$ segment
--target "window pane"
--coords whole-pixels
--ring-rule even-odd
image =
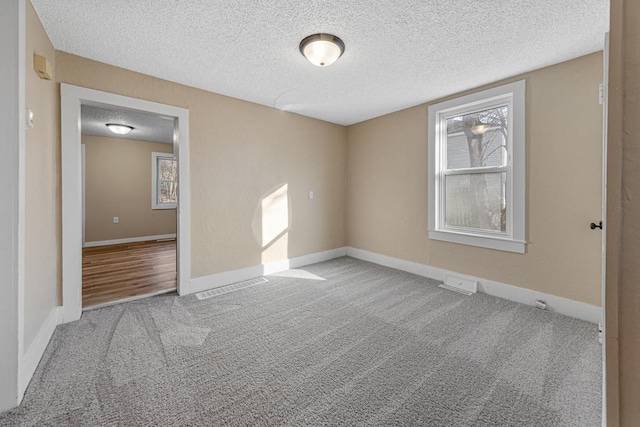
[[[168,159],[158,158],[158,170],[159,168],[158,179],[160,181],[175,181],[177,173],[177,165],[175,159]]]
[[[445,179],[445,218],[446,226],[461,227],[502,232],[506,232],[506,173],[488,173],[481,174],[447,175]]]
[[[177,182],[158,182],[158,200],[159,204],[170,203],[177,203]]]
[[[507,164],[506,138],[508,127],[508,106],[499,107],[446,119],[447,128],[446,145],[447,169],[453,169],[474,167],[503,166]]]

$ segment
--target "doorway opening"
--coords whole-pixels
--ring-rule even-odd
[[[82,103],[81,111],[82,196],[83,202],[82,281],[82,310],[101,307],[115,303],[176,291],[177,184],[178,168],[174,153],[174,131],[176,119],[142,112],[123,111],[115,107],[105,108]]]
[[[109,280],[121,281],[133,273],[135,260],[148,259],[147,267],[156,263],[165,264],[165,276],[144,279],[145,272],[130,281],[138,287],[135,295],[115,294],[114,299],[128,299],[176,290],[181,296],[190,293],[190,276],[189,145],[189,113],[186,109],[69,85],[61,84],[62,170],[62,220],[63,322],[70,322],[80,318],[87,289],[83,289],[83,251],[87,254],[86,262],[93,262],[93,271],[106,275],[111,270],[122,270],[105,281],[111,287]],[[83,109],[121,116],[108,120],[124,122],[137,115],[150,120],[162,120],[170,135],[165,147],[150,153],[144,168],[153,170],[152,162],[157,162],[156,186],[148,188],[145,200],[149,201],[149,210],[159,211],[166,210],[163,221],[175,224],[175,232],[157,232],[147,228],[133,236],[126,233],[126,227],[137,221],[140,227],[147,227],[145,219],[132,220],[136,216],[126,210],[132,202],[108,202],[104,185],[114,184],[107,175],[89,178],[93,181],[91,188],[85,187],[83,177],[91,167],[108,171],[110,165],[122,175],[124,170],[104,160],[110,156],[131,157],[121,154],[104,154],[105,147],[116,144],[106,139],[89,141],[93,137],[83,124]],[[119,256],[118,268],[99,266],[94,262],[101,257],[116,260]],[[85,209],[84,197],[88,203],[91,195],[95,215]],[[114,301],[100,301],[95,294],[88,305],[100,305]],[[162,289],[153,289],[139,280],[146,280],[156,285],[163,282]],[[127,137],[129,144],[143,145],[143,141],[135,140],[133,133]],[[90,153],[87,142],[93,144],[97,151]],[[170,162],[175,159],[175,173],[173,177]],[[124,184],[118,180],[115,192]],[[99,223],[97,228],[90,225],[91,221]],[[116,143],[125,144],[121,137]],[[156,197],[147,198],[154,191]],[[113,212],[129,212],[122,215]],[[109,292],[103,290],[102,297]]]

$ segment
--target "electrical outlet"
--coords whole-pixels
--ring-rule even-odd
[[[599,104],[601,104],[601,106],[604,102],[605,93],[604,88],[604,84],[599,84]]]
[[[545,310],[547,309],[547,306],[546,301],[542,300],[543,299],[539,299],[535,301],[535,306],[540,309]]]
[[[117,217],[113,217],[113,222],[114,224],[118,224],[119,222],[119,217],[115,216]]]
[[[603,332],[603,327],[602,323],[599,323],[598,326],[598,339],[600,344],[602,344]]]
[[[309,191],[308,196],[309,199],[312,200],[314,199],[314,195],[313,191]]]

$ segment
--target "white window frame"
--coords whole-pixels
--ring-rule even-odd
[[[525,230],[525,79],[516,82],[453,99],[429,106],[428,137],[429,170],[428,179],[428,223],[430,239],[450,242],[519,253],[524,253],[526,249]],[[446,168],[446,150],[442,148],[446,142],[446,120],[449,118],[506,105],[509,106],[507,151],[508,157],[506,168],[483,168],[483,172],[506,172],[506,219],[507,225],[506,233],[497,233],[486,230],[469,230],[446,226],[444,212],[444,176],[443,172]]]
[[[152,152],[152,200],[151,198],[152,204],[151,208],[154,210],[161,209],[176,209],[178,203],[160,203],[158,200],[158,161],[161,159],[165,159],[176,160],[174,153],[158,152]]]

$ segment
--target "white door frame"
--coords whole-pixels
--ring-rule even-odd
[[[0,189],[0,217],[3,221],[0,225],[0,281],[3,290],[0,300],[0,412],[18,406],[22,399],[26,386],[22,381],[24,346],[24,302],[25,280],[25,200],[26,192],[25,181],[26,155],[25,110],[26,4],[24,0],[2,2],[0,9],[0,56],[2,60],[0,66],[0,125],[2,132],[3,157],[0,161],[0,178],[3,183]]]
[[[603,49],[603,69],[602,98],[603,110],[602,179],[602,252],[602,296],[601,301],[602,307],[601,334],[602,356],[602,426],[607,427],[607,391],[606,387],[607,381],[606,362],[607,358],[606,351],[607,347],[606,342],[606,248],[607,226],[607,153],[608,141],[607,137],[608,133],[608,88],[609,66],[609,32],[605,34]]]
[[[86,145],[81,143],[81,190],[82,212],[82,247],[84,248],[86,241],[86,185],[86,158],[85,151]]]
[[[174,143],[174,152],[178,161],[178,176],[177,237],[177,290],[180,295],[189,294],[190,270],[190,209],[189,162],[189,113],[187,109],[80,87],[61,83],[61,155],[62,177],[62,276],[63,298],[63,323],[79,320],[82,312],[82,230],[81,129],[81,104],[110,108],[114,106],[124,110],[148,112],[164,117],[175,118]]]

